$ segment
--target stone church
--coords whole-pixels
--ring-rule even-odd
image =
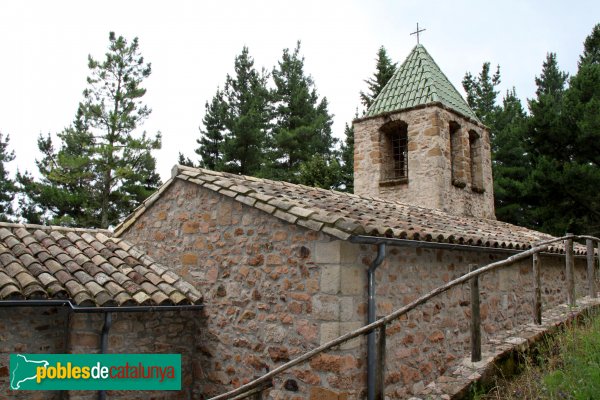
[[[529,247],[551,236],[495,220],[489,133],[422,45],[417,44],[363,117],[355,121],[355,194],[351,194],[283,182],[175,165],[170,179],[110,234],[110,240],[138,260],[154,260],[160,272],[149,275],[164,296],[176,295],[181,304],[202,304],[202,313],[180,312],[154,322],[126,322],[126,326],[145,330],[135,342],[109,340],[108,353],[127,344],[135,352],[185,351],[185,387],[181,392],[156,394],[155,398],[207,398],[239,386],[320,345],[390,312],[431,290],[466,273],[471,265],[484,265]],[[407,398],[418,393],[459,362],[470,349],[469,322],[469,291],[456,287],[387,327],[384,384],[387,398]],[[367,338],[359,337],[297,366],[275,378],[265,395],[275,399],[365,399],[367,388]],[[488,274],[480,279],[483,343],[499,332],[531,321],[532,274],[530,261]],[[542,256],[545,307],[564,302],[563,262],[558,246]],[[369,313],[368,270],[372,277],[374,315]],[[141,340],[145,333],[158,335],[164,346],[153,348],[153,340]],[[585,276],[585,264],[577,259],[577,277]],[[577,279],[577,293],[585,293],[585,279]],[[168,318],[178,318],[177,328],[169,331]],[[378,255],[384,258],[379,268],[372,268]],[[95,240],[85,235],[81,248]],[[158,334],[161,329],[174,335]]]

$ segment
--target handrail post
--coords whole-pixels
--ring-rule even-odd
[[[596,297],[595,280],[595,265],[594,246],[594,242],[590,239],[586,239],[587,266],[588,291],[588,294],[590,298]]]
[[[385,397],[385,382],[384,378],[385,374],[386,344],[386,324],[382,324],[379,329],[378,354],[377,365],[376,390],[376,394],[375,396],[376,400],[383,400]]]
[[[470,279],[471,305],[471,361],[476,362],[481,361],[481,331],[480,308],[480,298],[478,276],[476,276]],[[471,264],[469,267],[469,273],[477,269],[477,265]]]
[[[542,318],[542,312],[541,289],[541,281],[540,264],[540,260],[539,253],[534,253],[533,258],[534,296],[534,305],[533,309],[534,315],[534,323],[541,326]]]
[[[594,285],[595,287],[596,270],[598,267],[600,263],[600,241],[598,241],[597,244],[597,259],[595,263],[594,264]],[[593,297],[596,298],[598,297],[598,293],[596,289]]]
[[[567,301],[568,305],[573,307],[576,306],[575,290],[574,271],[574,264],[573,241],[572,237],[565,240],[565,249],[566,255],[565,259],[566,269],[567,293]],[[573,233],[567,233],[566,236],[573,236]]]

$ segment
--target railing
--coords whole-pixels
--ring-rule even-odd
[[[586,240],[588,295],[593,298],[597,297],[595,281],[595,267],[594,244],[595,242],[600,256],[600,238],[582,235],[578,236],[569,233],[562,237],[542,242],[531,248],[511,256],[503,260],[491,263],[479,268],[471,264],[468,273],[437,288],[396,310],[390,314],[371,323],[328,342],[276,368],[262,376],[238,388],[211,398],[209,400],[241,399],[251,396],[260,399],[260,393],[271,385],[272,379],[276,376],[293,367],[306,361],[319,354],[362,335],[365,335],[377,329],[380,331],[378,374],[376,381],[378,386],[379,396],[383,391],[383,382],[385,343],[385,326],[433,298],[457,286],[469,282],[471,290],[471,361],[476,362],[481,360],[481,332],[479,288],[478,280],[480,276],[496,269],[510,266],[519,261],[532,257],[534,294],[533,298],[534,308],[533,319],[536,324],[540,325],[542,321],[542,314],[540,261],[539,254],[548,250],[550,244],[564,241],[567,294],[567,305],[576,306],[575,289],[574,258],[574,240]]]

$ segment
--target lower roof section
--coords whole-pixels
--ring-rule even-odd
[[[0,223],[0,301],[13,300],[61,300],[76,307],[130,307],[141,306],[148,307],[196,305],[202,303],[202,294],[192,285],[171,270],[161,265],[126,241],[113,237],[110,231],[20,224]]]

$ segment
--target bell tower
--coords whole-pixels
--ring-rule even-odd
[[[394,74],[368,110],[365,116],[354,121],[354,189],[356,194],[386,199],[440,210],[457,215],[495,219],[494,210],[489,132],[443,73],[423,46],[418,44]]]

